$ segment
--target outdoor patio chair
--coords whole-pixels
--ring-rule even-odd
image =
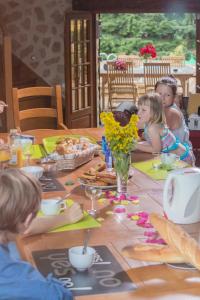
[[[118,104],[122,102],[123,100],[127,101],[128,100],[133,101],[135,102],[137,98],[137,87],[134,81],[133,64],[134,63],[128,62],[125,63],[125,68],[119,71],[116,67],[116,63],[114,62],[108,62],[108,67],[107,71],[108,79],[108,103],[109,107],[111,110],[114,108],[114,104]]]
[[[153,62],[151,63],[145,63],[143,64],[144,68],[144,78],[145,92],[147,92],[155,89],[155,85],[157,81],[161,78],[165,76],[169,76],[171,72],[170,71],[170,63]]]
[[[132,62],[134,67],[138,67],[142,65],[143,63],[143,62],[140,56],[136,55],[126,55],[120,54],[122,55],[118,55],[118,59],[124,60],[124,61],[128,62]]]
[[[62,101],[61,90],[61,85],[57,85],[54,87],[29,87],[20,89],[16,88],[13,88],[13,97],[14,119],[15,127],[21,130],[25,130],[21,127],[26,127],[24,121],[28,122],[28,127],[34,127],[29,129],[41,129],[41,127],[37,127],[42,124],[45,128],[49,128],[49,125],[53,123],[56,129],[68,129],[63,123]],[[50,107],[47,107],[47,103],[44,107],[41,107],[41,102],[50,101]],[[29,108],[31,104],[31,108]]]
[[[193,93],[195,94],[190,94],[188,103],[187,108],[187,113],[188,115],[193,114],[197,114],[200,106],[200,94],[198,93]]]

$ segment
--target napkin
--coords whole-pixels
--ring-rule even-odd
[[[178,169],[183,168],[188,166],[188,164],[182,161],[179,161],[175,162],[170,170],[169,169],[161,168],[161,161],[159,160],[152,159],[147,161],[141,162],[137,162],[132,164],[133,167],[137,169],[151,177],[152,179],[157,180],[162,180],[166,179],[169,172],[173,170],[172,169]],[[153,166],[157,165],[157,168],[153,167]]]

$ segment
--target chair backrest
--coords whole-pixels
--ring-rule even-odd
[[[107,62],[107,66],[108,82],[109,83],[113,85],[123,85],[121,86],[128,85],[133,85],[134,83],[133,62],[125,62],[125,68],[120,70],[121,69],[117,69],[116,64],[115,62]]]
[[[143,63],[143,62],[140,56],[136,55],[130,55],[120,54],[122,55],[118,55],[118,59],[122,60],[126,62],[132,62],[134,67],[138,67],[142,65]]]
[[[62,101],[61,86],[57,85],[54,87],[29,87],[20,89],[16,88],[13,88],[13,95],[14,117],[15,127],[21,130],[21,121],[28,119],[37,118],[55,118],[57,122],[57,129],[61,128],[62,129],[68,129],[63,123]],[[39,100],[45,96],[51,99],[51,106],[55,101],[55,107],[40,107]],[[30,99],[34,99],[34,108],[20,109],[20,102],[30,101]],[[37,124],[37,120],[35,120],[35,124]],[[34,129],[36,128],[31,128]]]
[[[188,103],[187,110],[188,115],[195,113],[197,114],[198,113],[198,109],[200,106],[200,94],[198,93],[194,93],[196,94],[190,94]]]
[[[162,62],[171,63],[169,64],[173,67],[181,67],[185,65],[185,57],[180,55],[181,56],[163,56],[162,58]]]
[[[166,63],[157,62],[153,63],[145,63],[143,64],[144,68],[144,77],[145,91],[148,92],[146,91],[150,88],[154,89],[156,82],[161,78],[165,76],[169,76],[171,73],[170,67],[170,63]]]

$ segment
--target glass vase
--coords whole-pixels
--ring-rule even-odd
[[[119,196],[123,194],[123,195],[127,195],[127,186],[129,174],[129,170],[131,163],[131,157],[130,153],[116,152],[118,153],[113,153],[114,161],[114,167],[116,172],[117,180],[117,193]]]

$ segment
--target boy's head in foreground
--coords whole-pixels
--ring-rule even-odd
[[[5,243],[9,241],[14,236],[19,233],[23,233],[30,224],[33,219],[36,215],[40,207],[41,197],[41,188],[39,182],[34,178],[17,169],[8,169],[0,172],[0,234],[0,243]]]

